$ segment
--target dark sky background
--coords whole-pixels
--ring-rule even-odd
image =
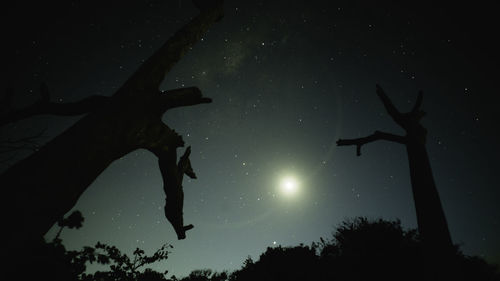
[[[146,150],[138,150],[114,162],[84,193],[75,207],[84,214],[84,228],[64,231],[61,236],[68,249],[77,249],[100,241],[112,244],[130,254],[137,246],[151,253],[165,243],[175,246],[168,260],[155,268],[182,277],[194,269],[235,270],[249,254],[256,259],[268,246],[308,244],[322,237],[329,238],[336,225],[348,217],[365,216],[371,218],[400,219],[405,227],[417,227],[405,148],[401,145],[384,141],[363,146],[362,157],[356,157],[354,147],[335,147],[336,139],[362,137],[378,130],[402,134],[402,130],[389,118],[375,93],[375,84],[380,83],[400,111],[410,110],[419,89],[424,92],[423,109],[428,113],[422,122],[429,132],[427,145],[435,178],[454,243],[459,243],[466,254],[482,256],[491,262],[500,263],[500,193],[498,183],[500,134],[497,113],[499,104],[497,22],[492,7],[469,5],[441,7],[393,2],[369,3],[350,1],[225,1],[225,18],[215,25],[167,75],[162,90],[196,86],[215,101],[211,104],[170,110],[162,120],[183,135],[186,144],[192,146],[191,161],[199,179],[184,181],[185,201],[184,208],[185,222],[196,225],[180,242],[163,214],[164,198],[161,177],[155,156]],[[67,1],[8,4],[2,12],[2,60],[4,67],[1,84],[15,90],[15,105],[20,107],[39,99],[38,84],[47,82],[54,101],[71,102],[93,94],[111,96],[146,58],[198,11],[190,1]],[[40,143],[48,141],[80,118],[41,116],[0,128],[3,138],[27,135],[46,129]],[[279,182],[286,176],[294,176],[299,183],[298,192],[292,196],[282,194]],[[50,240],[55,234],[54,228],[46,237]]]

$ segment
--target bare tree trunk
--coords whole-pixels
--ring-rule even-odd
[[[394,121],[406,131],[405,137],[377,131],[373,134],[364,138],[352,139],[338,139],[337,146],[352,145],[357,146],[357,156],[361,155],[361,146],[368,143],[379,140],[385,140],[404,144],[407,150],[410,172],[413,196],[416,212],[418,228],[424,247],[424,255],[426,267],[426,280],[445,280],[450,277],[452,256],[454,249],[445,216],[434,180],[425,144],[426,142],[427,130],[420,124],[420,120],[425,114],[420,108],[422,100],[422,92],[418,97],[415,105],[411,112],[401,113],[397,110],[381,88],[377,84],[377,92],[387,111]]]
[[[430,247],[446,247],[452,245],[447,223],[441,204],[438,192],[434,182],[427,152],[424,145],[408,143],[406,146],[408,156],[410,171],[413,195],[415,203],[419,232],[428,245],[433,245]]]
[[[426,267],[426,280],[448,280],[457,269],[453,267],[452,263],[453,255],[453,246],[447,223],[436,186],[435,185],[426,149],[424,144],[410,141],[406,146],[408,156],[413,196],[416,210],[418,227],[422,240],[424,248],[424,264]],[[455,281],[457,276],[453,276]]]

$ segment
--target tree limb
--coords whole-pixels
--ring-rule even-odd
[[[95,95],[76,102],[66,103],[58,103],[50,102],[50,98],[48,88],[43,82],[40,87],[41,99],[30,106],[21,109],[6,113],[2,116],[0,116],[0,126],[1,126],[34,116],[45,114],[49,114],[63,116],[73,116],[93,112],[105,106],[109,105],[111,98],[109,97]]]
[[[130,78],[125,83],[125,88],[133,88],[145,93],[158,89],[165,76],[170,70],[180,59],[203,35],[213,23],[221,19],[223,15],[222,0],[214,1],[212,0],[202,4],[198,1],[194,4],[200,4],[199,8],[201,9],[200,14],[180,29],[159,48],[152,56],[148,58]]]
[[[411,113],[416,113],[418,109],[419,110],[422,103],[423,97],[423,92],[421,91],[419,91],[417,98],[417,99],[413,108],[412,109]]]
[[[375,131],[374,134],[370,135],[366,137],[354,139],[340,139],[336,142],[337,146],[341,146],[356,145],[357,151],[357,156],[361,156],[361,146],[365,144],[379,140],[385,140],[399,143],[404,144],[407,142],[406,137],[392,134],[378,131]]]
[[[385,93],[381,86],[377,84],[376,87],[376,92],[379,97],[383,103],[385,108],[388,113],[397,124],[404,128],[405,128],[405,125],[403,120],[402,115],[397,109],[392,102]]]
[[[195,105],[205,103],[211,103],[212,99],[205,97],[203,97],[201,91],[196,87],[189,87],[187,88],[183,88],[161,92],[160,97],[160,108],[162,112],[163,112],[169,109],[178,107]]]

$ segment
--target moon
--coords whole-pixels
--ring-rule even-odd
[[[280,182],[280,190],[282,194],[288,197],[290,197],[294,196],[298,193],[299,189],[299,182],[296,177],[289,175],[283,177]]]

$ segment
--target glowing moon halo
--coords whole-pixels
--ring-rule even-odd
[[[299,183],[295,177],[290,176],[286,176],[281,179],[280,186],[281,191],[284,195],[288,196],[292,196],[296,194],[298,192],[299,188]]]

